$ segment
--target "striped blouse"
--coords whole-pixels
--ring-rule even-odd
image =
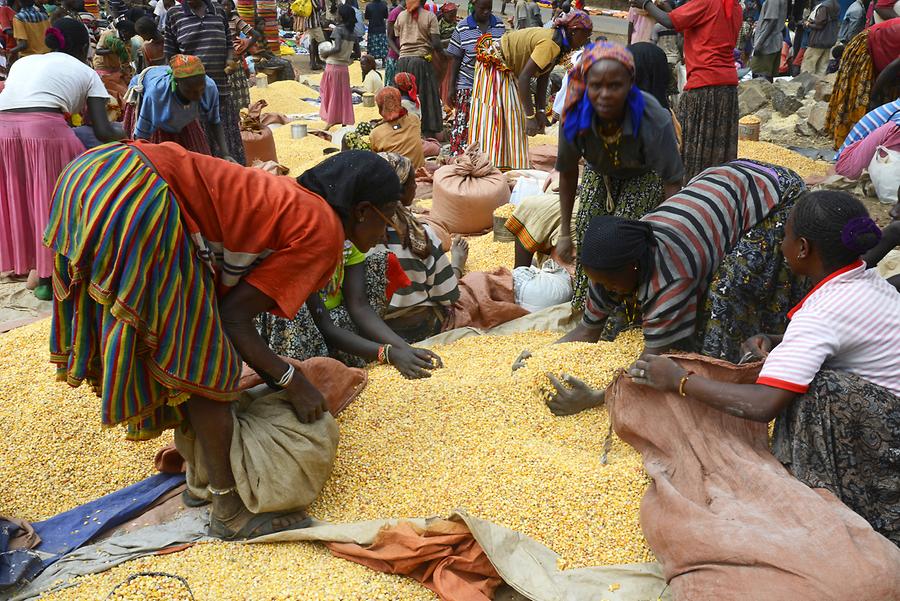
[[[459,297],[458,282],[447,254],[442,251],[440,239],[428,223],[423,225],[431,243],[431,255],[424,259],[418,257],[408,248],[404,248],[398,233],[392,227],[387,228],[386,243],[378,246],[374,250],[388,250],[397,256],[401,266],[412,283],[407,287],[396,291],[390,302],[390,309],[403,309],[418,306],[452,305]]]
[[[900,397],[900,354],[896,351],[900,345],[900,297],[895,288],[860,260],[835,272],[823,280],[789,313],[790,322],[782,340],[768,356],[756,382],[802,394],[807,391],[810,383],[822,368],[849,372],[887,389]]]
[[[637,287],[636,296],[641,305],[645,345],[652,348],[666,348],[695,334],[697,314],[705,294],[721,261],[747,231],[764,219],[781,200],[777,174],[761,165],[739,160],[705,170],[679,193],[669,198],[641,219],[652,227],[657,245],[653,252],[653,270]],[[590,287],[583,323],[590,328],[602,327],[608,314],[623,300],[595,284]]]
[[[863,116],[851,130],[840,149],[837,153],[835,159],[839,159],[844,150],[857,141],[861,140],[890,120],[900,125],[900,100],[896,100],[882,105]]]
[[[467,19],[460,21],[451,35],[449,45],[446,51],[449,55],[461,60],[457,84],[457,90],[472,89],[474,82],[475,60],[475,46],[477,41],[483,34],[473,15],[469,15]],[[501,20],[491,14],[488,32],[494,40],[499,40],[505,33],[505,26]]]
[[[222,8],[206,0],[206,7],[203,18],[194,13],[187,3],[177,4],[168,10],[164,37],[165,57],[167,63],[175,54],[182,54],[198,56],[204,64],[207,74],[217,85],[220,97],[231,95],[225,72],[226,61],[232,48],[232,35],[229,21]]]

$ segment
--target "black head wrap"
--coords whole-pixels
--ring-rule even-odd
[[[353,207],[366,200],[377,206],[381,206],[400,200],[402,193],[402,187],[396,172],[387,161],[373,152],[361,150],[349,150],[336,154],[303,173],[297,180],[300,185],[324,198],[335,211],[344,218],[349,218]]]
[[[665,52],[657,45],[647,42],[640,42],[627,46],[634,58],[635,66],[635,83],[639,89],[652,95],[665,109],[669,109],[668,98],[668,90],[671,74]]]
[[[652,253],[656,243],[651,227],[643,221],[631,220],[616,216],[598,216],[591,220],[584,235],[581,247],[581,263],[586,267],[600,271],[614,271],[633,263],[637,263],[640,271],[646,277],[650,270],[652,262]]]

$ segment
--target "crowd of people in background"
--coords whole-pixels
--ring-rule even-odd
[[[628,371],[636,381],[763,422],[779,416],[778,458],[810,485],[829,487],[876,528],[900,545],[900,517],[895,464],[879,459],[898,448],[900,295],[870,268],[900,243],[900,209],[882,231],[857,199],[840,192],[810,193],[800,176],[783,166],[738,159],[739,79],[835,73],[826,126],[838,151],[837,173],[857,178],[880,147],[900,148],[900,3],[884,0],[790,2],[786,0],[630,0],[626,46],[594,33],[594,21],[579,3],[555,2],[548,20],[535,0],[517,0],[509,17],[487,0],[460,5],[429,0],[371,0],[361,10],[356,0],[298,0],[249,17],[243,0],[155,0],[145,8],[110,0],[103,13],[76,0],[43,5],[30,0],[9,0],[0,7],[3,83],[0,101],[0,271],[33,276],[36,297],[54,301],[51,355],[70,383],[101,381],[105,425],[128,424],[131,439],[148,439],[189,419],[204,452],[212,504],[210,535],[245,539],[307,523],[304,510],[253,514],[237,495],[228,457],[231,417],[228,409],[245,361],[290,402],[302,422],[315,421],[325,412],[323,396],[286,360],[331,355],[350,365],[390,364],[407,378],[427,378],[442,360],[416,343],[451,326],[468,253],[466,240],[445,241],[410,209],[429,143],[449,158],[476,151],[501,172],[530,168],[529,139],[558,126],[558,151],[545,193],[520,202],[505,226],[516,238],[516,266],[528,266],[544,254],[574,265],[572,308],[579,325],[561,341],[612,340],[627,327],[642,327],[646,352]],[[295,79],[295,66],[273,46],[272,29],[282,25],[305,47],[311,70],[322,70],[319,114],[328,131],[347,126],[341,150],[293,180],[248,168],[238,121],[249,104],[249,65],[276,78]],[[659,354],[680,348],[737,363],[751,340],[750,356],[767,361],[756,385],[724,385],[694,376]],[[546,402],[554,414],[571,414],[603,403],[603,393],[569,379]],[[831,436],[834,425],[868,423],[875,441],[865,449],[849,436]],[[371,96],[381,119],[356,124],[353,95]],[[835,408],[825,418],[810,407],[853,397],[853,412]],[[869,496],[835,485],[837,464],[844,482],[873,488]],[[351,86],[350,65],[361,62],[362,85]],[[206,349],[207,365],[194,360],[194,348]],[[753,400],[751,409],[734,401],[742,394]],[[859,322],[859,311],[880,328]]]

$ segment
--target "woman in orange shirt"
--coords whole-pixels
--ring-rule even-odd
[[[225,539],[246,539],[310,523],[303,507],[288,513],[251,513],[237,492],[229,458],[233,426],[230,403],[235,398],[244,360],[272,386],[283,390],[301,422],[316,422],[327,409],[322,394],[299,372],[276,356],[257,333],[252,320],[262,312],[293,318],[309,296],[330,281],[347,238],[364,252],[381,240],[403,194],[398,177],[387,161],[368,151],[350,151],[336,155],[303,174],[297,181],[188,151],[174,143],[129,142],[104,145],[84,153],[63,171],[54,194],[44,243],[56,251],[53,279],[55,298],[51,338],[51,360],[57,364],[59,377],[76,387],[86,378],[101,398],[103,425],[127,424],[129,440],[147,440],[188,421],[201,447],[212,500],[209,535]]]

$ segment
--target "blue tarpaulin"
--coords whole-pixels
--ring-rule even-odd
[[[32,524],[33,528],[41,538],[41,542],[35,550],[52,555],[42,563],[45,568],[67,553],[81,546],[99,534],[123,524],[143,514],[156,500],[169,491],[185,482],[185,474],[157,474],[140,482],[55,516],[47,520]]]

